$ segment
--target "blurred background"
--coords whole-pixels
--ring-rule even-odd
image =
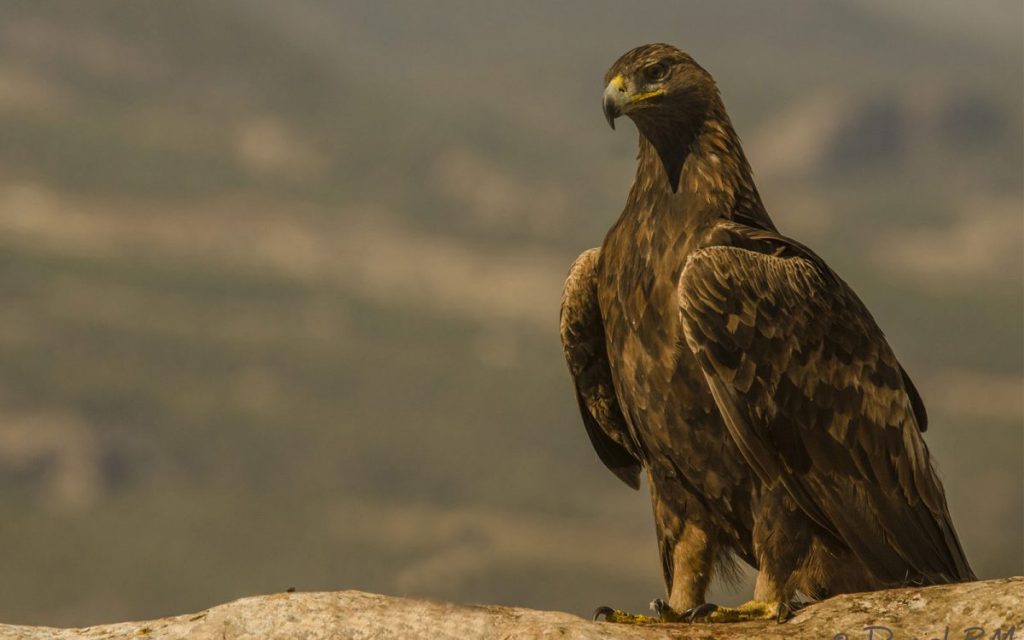
[[[602,467],[583,432],[556,335],[563,274],[579,251],[598,245],[620,210],[633,175],[636,135],[631,123],[610,132],[599,108],[603,72],[623,51],[649,41],[667,41],[685,48],[716,76],[767,203],[780,229],[817,249],[864,297],[926,400],[932,419],[928,435],[967,554],[982,578],[1024,573],[1024,431],[1022,425],[1022,8],[1019,1],[874,0],[759,2],[473,2],[394,3],[252,0],[149,2],[8,0],[0,9],[0,621],[71,626],[194,611],[235,597],[276,591],[353,589],[589,613],[602,603],[641,611],[662,588],[648,495],[630,491]],[[717,584],[713,597],[726,604],[749,596],[749,578],[735,587]]]

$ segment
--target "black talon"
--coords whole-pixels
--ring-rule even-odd
[[[776,618],[776,622],[781,624],[785,622],[794,615],[795,610],[794,606],[780,601],[777,611]]]
[[[595,609],[593,616],[593,621],[607,621],[608,614],[613,614],[615,610],[610,607],[606,606],[600,606]]]
[[[650,603],[651,610],[656,613],[659,618],[662,622],[677,622],[681,619],[679,614],[669,606],[669,605],[663,598],[657,598]]]
[[[686,622],[692,623],[693,622],[700,618],[705,618],[719,608],[718,605],[711,603],[705,603],[691,608],[681,613],[680,618]]]
[[[807,601],[793,601],[786,604],[790,617],[794,616],[812,603]]]

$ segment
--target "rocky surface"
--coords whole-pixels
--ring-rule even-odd
[[[177,638],[230,640],[253,639],[392,639],[413,640],[551,638],[580,640],[599,639],[785,639],[880,640],[917,639],[968,640],[1024,638],[1024,576],[967,584],[844,595],[810,606],[786,623],[625,625],[590,621],[565,613],[496,606],[469,606],[351,591],[308,593],[286,593],[246,598],[191,614],[148,621],[119,623],[76,629],[0,625],[0,638],[35,640]]]

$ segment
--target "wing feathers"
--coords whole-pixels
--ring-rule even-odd
[[[816,522],[848,544],[876,575],[889,582],[962,580],[974,578],[951,523],[941,485],[932,468],[920,431],[927,426],[923,403],[865,307],[848,286],[807,249],[780,236],[759,231],[753,241],[734,225],[717,235],[726,242],[697,251],[688,259],[679,283],[680,315],[687,343],[700,362],[729,429],[750,464],[765,482],[782,481],[798,505]]]
[[[573,381],[580,410],[588,436],[601,461],[621,480],[634,489],[639,489],[641,464],[633,450],[627,424],[616,397],[609,366],[604,329],[597,301],[595,272],[599,249],[591,249],[580,255],[572,266],[564,288],[561,309],[560,330],[564,353]]]

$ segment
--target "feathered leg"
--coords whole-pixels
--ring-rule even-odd
[[[639,624],[688,620],[701,613],[719,551],[718,536],[703,506],[671,479],[659,478],[650,473],[650,485],[659,549],[668,600],[656,599],[652,604],[655,616],[629,613],[601,606],[595,613],[595,618],[608,621]]]
[[[802,514],[780,484],[772,488],[765,487],[755,515],[753,535],[754,552],[758,560],[758,570],[753,599],[737,607],[717,607],[709,604],[699,619],[708,622],[737,622],[757,620],[771,620],[784,621],[793,609],[793,602],[797,587],[811,581],[809,561],[815,539]],[[786,524],[798,520],[800,527]]]

